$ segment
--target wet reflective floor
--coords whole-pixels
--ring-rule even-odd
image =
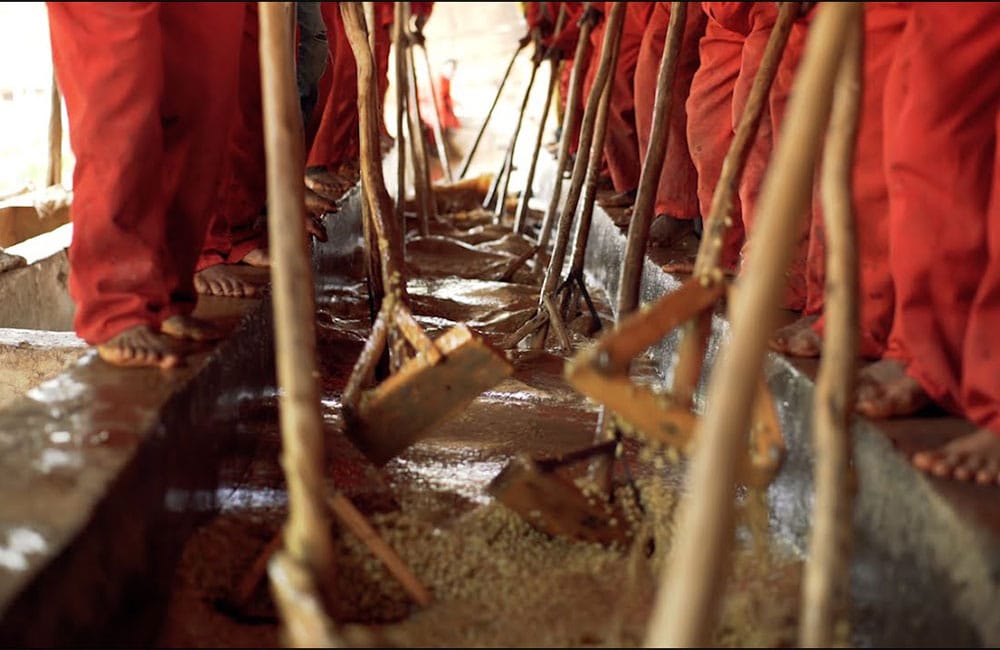
[[[565,354],[524,349],[507,351],[515,373],[479,397],[469,407],[379,470],[369,463],[344,437],[339,395],[369,331],[369,311],[364,285],[352,277],[329,283],[319,301],[317,323],[330,487],[341,491],[360,508],[433,594],[434,603],[420,610],[355,536],[333,524],[331,531],[339,557],[337,568],[338,601],[332,614],[344,631],[364,631],[374,644],[417,647],[446,646],[641,646],[659,572],[670,545],[671,521],[683,470],[660,451],[628,439],[615,466],[615,498],[636,541],[626,546],[604,546],[547,536],[490,496],[486,487],[519,453],[548,458],[593,444],[599,409],[569,387],[562,378]],[[225,465],[215,504],[184,550],[159,644],[164,647],[278,647],[278,626],[265,575],[257,584],[247,580],[284,522],[286,506],[275,397],[263,396],[238,425],[247,431]],[[466,215],[427,238],[411,237],[407,245],[410,301],[419,322],[432,337],[463,321],[495,346],[534,314],[538,290],[528,267],[507,284],[490,280],[500,266],[525,250],[525,241],[496,226]],[[766,533],[767,507],[752,493],[741,498],[739,548],[715,643],[726,646],[785,646],[794,644],[801,559]],[[583,344],[588,318],[582,315],[569,325],[575,346]],[[565,468],[565,477],[585,487],[586,462]],[[606,326],[611,323],[608,297],[591,287]],[[638,362],[639,379],[656,380],[653,364]]]

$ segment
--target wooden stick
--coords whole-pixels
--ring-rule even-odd
[[[367,520],[344,495],[338,492],[328,498],[328,505],[338,520],[360,539],[363,544],[382,562],[391,575],[396,578],[407,593],[416,603],[426,608],[433,600],[431,595],[398,554],[378,533]]]
[[[497,92],[484,120],[464,160],[458,178],[460,180],[464,178],[468,172],[472,160],[477,150],[489,122],[502,94],[502,91],[509,77],[510,73],[517,58],[524,46],[519,45],[513,54],[510,60],[502,78],[497,88]]]
[[[560,277],[569,240],[573,220],[579,202],[593,149],[592,146],[596,122],[604,89],[607,85],[611,72],[617,36],[621,30],[624,8],[624,2],[615,2],[607,18],[607,24],[602,45],[602,52],[599,68],[584,112],[577,155],[574,165],[570,188],[557,225],[556,238],[541,292],[541,296],[553,294]]]
[[[604,157],[604,145],[606,137],[610,103],[615,78],[622,31],[622,23],[613,35],[611,43],[611,56],[608,76],[601,95],[595,124],[581,206],[571,259],[569,275],[582,279],[582,272],[596,198],[598,178]],[[609,20],[608,29],[611,30],[612,26]]]
[[[47,187],[62,184],[62,142],[63,138],[62,121],[62,101],[54,71],[52,76],[50,118],[48,136],[49,150],[49,156],[46,183]]]
[[[316,360],[314,285],[305,228],[304,201],[304,144],[300,108],[298,103],[289,15],[294,12],[294,2],[263,3],[259,6],[261,75],[267,176],[269,250],[272,258],[271,273],[277,372],[280,400],[280,421],[282,440],[282,462],[287,482],[289,513],[284,535],[285,546],[291,558],[312,574],[325,594],[325,582],[333,573],[333,551],[328,528],[329,522],[323,498],[323,426]]]
[[[434,121],[433,126],[435,130],[435,137],[438,154],[442,169],[445,182],[452,184],[454,180],[449,159],[442,125],[441,110],[438,99],[437,92],[426,44],[422,43],[420,47],[431,92],[434,110]]]
[[[767,338],[775,323],[783,276],[788,266],[797,222],[808,209],[820,142],[830,110],[833,82],[839,68],[846,35],[858,19],[861,3],[822,3],[817,13],[792,92],[780,139],[762,189],[756,237],[759,246],[749,259],[741,289],[734,296],[731,337],[711,375],[705,414],[699,424],[697,447],[691,459],[684,498],[679,507],[677,531],[670,560],[665,566],[645,642],[646,647],[704,646],[709,644],[716,617],[726,558],[733,535],[735,478],[747,450],[746,428],[764,359]]]
[[[332,648],[347,647],[336,635],[333,624],[326,614],[321,601],[316,595],[316,588],[314,580],[307,569],[285,552],[279,550],[272,555],[268,564],[268,571],[273,597],[283,624],[282,635],[284,646],[294,648]]]
[[[597,13],[591,9],[591,3],[585,3],[584,13],[580,20],[580,34],[578,38],[570,80],[567,102],[567,110],[562,134],[552,196],[541,227],[538,242],[538,250],[544,255],[546,251],[559,207],[564,175],[569,165],[572,132],[579,118],[577,106],[579,102],[590,57],[588,53],[590,34],[595,24]],[[579,140],[582,140],[582,131]]]
[[[817,376],[813,412],[813,436],[816,467],[814,514],[803,583],[799,639],[802,647],[830,647],[834,642],[835,617],[848,598],[853,494],[850,427],[853,412],[859,320],[858,305],[858,265],[854,216],[852,208],[852,168],[858,131],[863,51],[863,19],[860,12],[846,42],[836,87],[823,157],[820,188],[826,231],[826,278],[824,312],[825,324],[822,360]]]
[[[497,183],[497,191],[494,212],[494,223],[500,223],[505,212],[506,200],[513,168],[513,162],[518,138],[539,66],[538,61],[533,61],[530,76],[522,100],[513,132],[507,148],[501,175],[501,181]]]
[[[406,19],[404,4],[396,2],[394,6],[393,41],[395,49],[396,135],[396,147],[398,163],[397,170],[397,193],[396,216],[402,230],[405,234],[405,216],[404,212],[407,192],[406,185],[406,140],[404,132],[406,117],[408,113],[407,103],[408,89],[404,51],[406,47],[404,26]]]
[[[732,206],[751,150],[756,137],[762,115],[793,24],[799,13],[800,2],[782,2],[745,106],[723,163],[704,230],[695,264],[694,273],[706,282],[721,281],[721,251],[728,229],[732,223]],[[701,376],[705,350],[711,331],[711,312],[707,312],[685,324],[682,328],[672,390],[674,397],[682,404],[691,404]]]
[[[549,63],[550,74],[548,86],[536,136],[535,144],[530,160],[530,165],[515,214],[513,232],[519,234],[523,234],[526,224],[528,212],[528,204],[531,198],[533,181],[537,166],[538,159],[544,139],[545,129],[549,114],[553,97],[559,80],[559,60],[550,58]],[[560,3],[560,8],[554,33],[558,34],[564,25],[566,17],[566,7],[565,3]]]
[[[673,85],[683,39],[687,10],[687,2],[671,2],[670,18],[658,75],[649,144],[641,173],[639,187],[628,230],[625,255],[621,271],[616,318],[620,321],[622,317],[632,312],[638,305],[641,280],[654,204],[669,141],[671,116],[673,109]]]
[[[403,55],[406,68],[408,89],[407,102],[407,112],[409,128],[409,139],[415,194],[418,210],[419,233],[424,236],[429,234],[429,221],[436,216],[436,206],[431,188],[429,170],[429,160],[426,149],[426,143],[420,106],[412,44],[410,44],[408,35],[406,47],[397,53]],[[408,24],[410,13],[410,2],[403,2],[404,12]]]

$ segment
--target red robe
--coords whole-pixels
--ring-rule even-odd
[[[687,116],[685,102],[689,94],[693,77],[699,66],[698,43],[705,30],[706,17],[699,6],[693,5],[688,8],[679,62],[672,90],[673,102],[666,154],[657,190],[654,214],[665,214],[679,218],[692,219],[699,215],[697,175],[687,144]],[[645,161],[650,140],[657,82],[670,16],[670,2],[656,2],[649,23],[643,35],[636,67],[634,85],[635,112],[640,161]]]
[[[1000,84],[995,65],[1000,58],[1000,6],[995,3],[911,3],[912,14],[899,41],[897,56],[888,75],[885,96],[885,153],[889,200],[890,267],[896,295],[894,319],[886,357],[904,361],[909,375],[916,379],[937,403],[1000,435],[1000,373],[996,355],[1000,316],[1000,185],[997,181],[997,143]]]
[[[129,328],[145,324],[156,330],[167,317],[193,312],[197,297],[193,284],[194,271],[218,189],[229,123],[234,115],[244,3],[47,3],[55,72],[67,106],[71,146],[75,156],[73,217],[74,231],[70,251],[70,292],[77,306],[74,325],[78,336],[92,344],[102,343]]]
[[[604,158],[616,192],[632,191],[637,188],[641,167],[636,129],[633,82],[643,34],[653,8],[654,2],[628,2],[625,7],[619,51],[610,100],[606,138],[604,148]],[[594,8],[601,10],[605,16],[591,32],[592,57],[583,88],[583,104],[586,105],[599,68],[605,28],[612,3],[594,3]]]
[[[852,190],[859,263],[860,354],[867,358],[880,358],[884,351],[892,321],[894,291],[889,266],[889,195],[884,168],[884,99],[886,80],[909,14],[905,3],[865,3],[865,23],[862,104],[852,177]],[[814,195],[813,221],[807,263],[807,314],[821,314],[825,284],[825,230],[818,191]],[[823,322],[822,316],[813,327],[822,333]]]
[[[687,104],[689,148],[698,173],[699,201],[703,215],[707,216],[723,162],[751,88],[777,15],[777,4],[765,2],[706,3],[702,5],[708,17],[705,34],[700,43],[701,64],[693,79]],[[733,224],[725,244],[724,263],[732,263],[740,234],[736,223],[742,222],[744,232],[752,234],[757,200],[788,98],[797,65],[804,46],[806,25],[800,20],[792,29],[772,87],[766,111],[761,120],[739,187],[739,200],[733,202]],[[802,310],[806,303],[805,267],[810,219],[807,215],[803,222],[788,273],[782,305],[785,309]],[[749,251],[744,243],[744,258]]]

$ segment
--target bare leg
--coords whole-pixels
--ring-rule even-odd
[[[809,357],[818,357],[821,349],[821,339],[812,328],[818,317],[814,315],[800,317],[794,322],[777,330],[769,340],[769,346],[772,350],[794,356]]]
[[[195,274],[194,281],[196,291],[200,294],[231,297],[257,297],[261,292],[261,287],[241,277],[232,271],[224,264],[218,264],[209,267]],[[259,249],[255,249],[247,257]]]
[[[308,187],[305,187],[305,207],[308,214],[319,217],[326,213],[333,213],[339,211],[335,202],[317,193]]]
[[[874,418],[883,418],[913,415],[931,403],[930,397],[918,382],[906,374],[906,368],[900,361],[892,359],[883,359],[866,367],[859,375],[857,388],[856,409],[861,414]]]
[[[139,325],[121,332],[107,341],[96,346],[99,356],[105,361],[113,365],[127,367],[158,367],[164,369],[174,368],[180,365],[181,359],[177,353],[170,350],[166,343],[146,325]]]
[[[224,334],[211,322],[185,314],[178,314],[165,319],[161,325],[161,333],[173,338],[200,341],[211,341],[221,339]]]
[[[985,486],[1000,486],[1000,435],[986,429],[980,429],[956,439],[936,449],[915,453],[911,459],[912,464],[922,471],[938,477],[967,482],[973,482]]]

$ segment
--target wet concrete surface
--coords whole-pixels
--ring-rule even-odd
[[[200,310],[231,329],[227,342],[196,351],[188,368],[165,374],[151,370],[113,372],[92,354],[0,413],[0,442],[5,448],[0,486],[7,494],[0,517],[7,543],[0,550],[0,639],[11,645],[152,644],[174,647],[269,647],[279,642],[265,579],[239,616],[225,601],[283,522],[286,504],[280,465],[268,300],[207,300]],[[589,443],[598,411],[564,386],[558,354],[513,352],[516,374],[378,473],[345,439],[339,415],[339,392],[368,332],[356,189],[328,224],[330,243],[313,248],[331,483],[361,507],[443,602],[420,614],[350,535],[335,529],[345,597],[334,616],[398,645],[635,645],[641,638],[657,556],[594,548],[544,537],[484,496],[484,487],[519,450],[547,456]],[[954,422],[920,419],[887,428],[860,421],[855,430],[855,463],[860,478],[850,620],[854,646],[993,645],[998,639],[997,502],[990,491],[931,480],[916,473],[890,443],[918,425],[928,438],[948,434]],[[752,495],[744,497],[743,542],[765,527],[772,559],[738,562],[717,643],[725,645],[786,645],[796,616],[798,573],[809,529],[812,461],[809,440],[813,369],[772,355],[767,371],[791,448],[784,467],[767,493],[764,521]],[[533,312],[531,287],[451,278],[454,268],[433,263],[434,247],[423,256],[419,243],[412,248],[414,266],[427,273],[411,282],[411,300],[420,321],[433,335],[464,317],[494,343]],[[623,237],[604,212],[597,210],[588,258],[588,279],[603,292],[604,319],[610,319],[607,296],[615,294]],[[678,469],[641,459],[632,446],[638,480],[652,476],[673,490],[681,485]],[[642,298],[649,301],[680,282],[647,259]],[[668,380],[673,340],[668,337],[647,359],[642,373]],[[473,247],[490,243],[495,228],[449,233]],[[665,522],[672,507],[669,489],[646,503]],[[718,353],[727,325],[718,316],[708,362]],[[510,252],[509,242],[480,250],[489,264]],[[553,590],[521,590],[544,574]]]
[[[377,472],[345,439],[338,398],[367,331],[367,304],[355,277],[327,278],[321,304],[319,340],[330,488],[343,490],[363,509],[434,594],[437,602],[419,612],[348,533],[332,529],[340,559],[337,580],[343,591],[333,613],[339,624],[360,627],[389,644],[405,646],[585,646],[641,643],[658,565],[668,545],[652,556],[627,548],[607,548],[545,536],[489,496],[487,486],[519,453],[546,459],[593,444],[599,409],[568,386],[562,376],[566,354],[529,350],[508,351],[516,373],[482,395],[465,410]],[[257,446],[233,450],[247,470],[226,473],[217,515],[197,531],[187,546],[176,575],[167,620],[157,644],[163,647],[272,646],[278,642],[275,614],[263,579],[250,603],[234,612],[233,588],[282,526],[286,504],[278,456],[279,440],[274,412],[268,419],[265,407],[257,421],[242,420],[241,426],[257,429]],[[514,331],[537,306],[537,287],[476,280],[495,261],[489,253],[466,257],[459,276],[436,244],[428,250],[409,245],[410,264],[426,272],[409,283],[414,312],[432,337],[457,322],[475,323],[476,330],[493,343]],[[800,556],[776,542],[764,550],[744,548],[736,572],[741,584],[728,601],[718,639],[724,645],[793,643]],[[628,477],[655,484],[669,507],[659,514],[665,527],[680,484],[680,467],[653,463],[630,441],[616,474],[620,487]],[[612,324],[607,298],[597,290],[605,326]],[[751,615],[774,624],[761,630],[746,624]],[[638,364],[649,380],[657,373],[653,363]],[[582,477],[585,464],[568,469],[570,476]],[[574,344],[586,344],[578,334]]]

